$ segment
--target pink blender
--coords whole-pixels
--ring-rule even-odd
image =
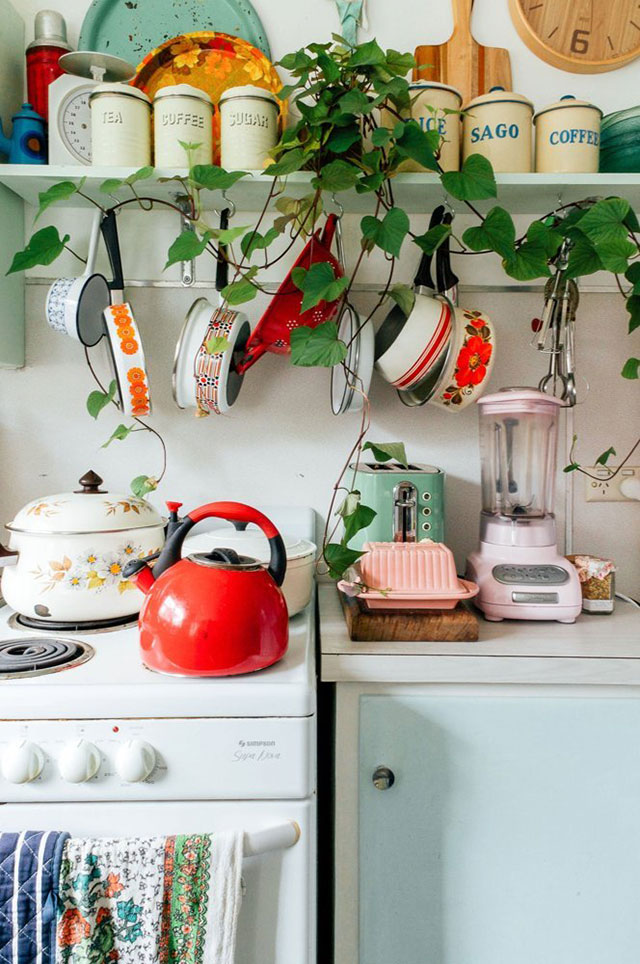
[[[505,388],[499,392],[479,399],[482,502],[479,549],[470,555],[467,564],[467,577],[479,585],[480,591],[475,601],[488,620],[497,621],[507,618],[574,622],[581,610],[581,591],[575,568],[557,551],[555,518],[553,513],[559,409],[563,405],[560,399],[529,388]]]

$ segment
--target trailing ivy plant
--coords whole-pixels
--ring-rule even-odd
[[[336,318],[351,299],[354,283],[364,259],[377,248],[388,262],[378,299],[361,326],[365,326],[390,297],[408,314],[413,306],[413,288],[393,282],[396,260],[414,250],[432,254],[452,231],[451,225],[439,225],[421,234],[412,231],[408,215],[394,200],[395,179],[408,159],[437,175],[446,194],[465,204],[478,221],[455,240],[457,254],[495,253],[507,275],[522,282],[548,277],[565,237],[572,242],[567,274],[574,279],[602,270],[613,272],[629,313],[628,330],[632,333],[640,323],[640,226],[629,203],[621,197],[591,198],[562,206],[537,218],[519,236],[509,210],[496,203],[484,214],[475,202],[497,199],[496,181],[490,163],[480,155],[469,155],[459,171],[442,172],[439,162],[441,137],[409,118],[411,99],[407,74],[415,65],[413,55],[381,47],[375,39],[355,46],[334,34],[332,42],[311,44],[282,58],[279,65],[289,72],[291,82],[280,91],[298,119],[283,132],[263,176],[271,180],[266,202],[254,225],[222,230],[209,222],[202,201],[204,192],[228,190],[249,174],[212,165],[190,165],[188,175],[174,177],[178,197],[174,203],[144,195],[138,189],[154,172],[146,167],[123,180],[111,178],[103,183],[104,209],[136,204],[147,210],[161,206],[181,210],[192,224],[171,243],[165,267],[206,255],[228,259],[232,278],[222,294],[230,306],[249,303],[262,289],[262,272],[283,259],[301,238],[309,237],[329,200],[348,190],[371,197],[371,211],[360,220],[360,245],[352,270],[338,277],[331,265],[323,262],[293,271],[293,283],[301,290],[303,311],[323,302],[335,303]],[[346,543],[370,522],[372,510],[362,504],[357,490],[343,482],[352,461],[358,464],[369,424],[369,406],[366,397],[360,430],[334,489],[325,535],[324,558],[331,575],[338,576],[359,556]],[[291,332],[291,360],[294,365],[329,367],[346,363],[348,345],[338,337],[338,323],[330,320],[314,328],[301,326]],[[36,231],[23,251],[15,255],[10,272],[49,263],[70,247],[68,234],[61,238],[53,226]],[[60,182],[41,194],[38,216],[53,204],[80,195],[95,204],[80,182]],[[287,177],[301,171],[309,172],[309,192],[301,198],[287,194]],[[623,377],[636,380],[640,374],[640,358],[630,356],[621,368]],[[120,425],[111,439],[124,439],[134,430]],[[208,347],[216,353],[229,347],[222,338]],[[383,458],[390,445],[373,447],[375,458]],[[343,526],[343,538],[335,542],[335,518]],[[263,224],[273,206],[278,213],[272,225]],[[346,370],[347,379],[361,392],[353,372]],[[271,247],[285,240],[284,248],[272,256]],[[184,144],[188,161],[196,145]]]

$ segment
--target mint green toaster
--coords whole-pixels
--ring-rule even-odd
[[[354,488],[360,491],[362,504],[369,506],[377,512],[371,524],[356,534],[349,542],[350,548],[361,550],[365,542],[380,541],[418,541],[429,538],[437,542],[444,542],[444,472],[433,466],[421,464],[412,464],[405,468],[394,462],[380,463],[361,463],[355,473]]]

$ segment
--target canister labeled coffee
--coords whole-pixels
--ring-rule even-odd
[[[551,173],[575,172],[596,173],[599,167],[600,133],[602,110],[590,103],[577,100],[572,95],[566,95],[558,102],[538,112],[534,117],[536,132],[536,171]]]
[[[187,84],[179,84],[164,87],[157,91],[153,100],[154,126],[155,164],[159,167],[185,167],[197,164],[211,164],[213,159],[213,102],[206,92]],[[197,145],[188,154],[183,144]]]

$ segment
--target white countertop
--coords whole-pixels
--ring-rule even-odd
[[[391,682],[599,684],[640,685],[640,610],[619,600],[612,615],[581,615],[573,626],[559,623],[509,620],[498,623],[487,622],[480,614],[480,639],[476,642],[355,642],[350,640],[336,589],[333,584],[319,584],[321,665],[321,679],[325,682]]]

